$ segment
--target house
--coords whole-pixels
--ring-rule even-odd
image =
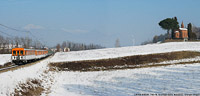
[[[16,48],[18,45],[18,47],[22,47],[22,45],[10,44],[0,44],[0,49],[7,49],[11,50],[12,48]]]
[[[178,29],[174,31],[174,39],[181,39],[188,40],[188,32],[187,28],[184,28],[184,25],[182,21],[181,28]]]
[[[64,49],[63,47],[63,52],[69,52],[71,50],[69,48],[65,47]]]

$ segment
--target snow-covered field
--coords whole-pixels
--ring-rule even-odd
[[[184,65],[175,65],[159,67],[145,68],[133,69],[121,70],[107,71],[85,72],[79,72],[65,71],[58,73],[56,79],[56,83],[52,87],[52,92],[48,95],[53,96],[61,96],[65,95],[74,96],[72,95],[79,96],[86,95],[109,96],[121,96],[134,95],[137,93],[169,93],[167,94],[174,93],[184,93],[199,94],[200,86],[200,63]],[[111,48],[95,50],[83,51],[72,52],[62,53],[64,52],[56,53],[51,60],[51,62],[65,62],[69,61],[90,60],[103,59],[120,57],[133,55],[137,55],[157,53],[162,53],[176,51],[200,51],[200,42],[171,42],[173,43],[153,44],[141,46],[126,47],[118,48]],[[194,61],[199,60],[199,56],[198,58],[169,61],[163,62],[160,63],[175,63],[189,61]]]
[[[11,54],[0,54],[0,65],[3,65],[8,62],[11,62]]]
[[[114,58],[126,56],[138,55],[147,54],[156,53],[160,53],[176,51],[186,51],[190,50],[195,51],[200,51],[200,42],[173,42],[169,43],[153,44],[152,44],[140,46],[125,47],[117,48],[110,48],[94,50],[82,51],[78,51],[64,52],[60,52],[56,53],[54,57],[51,60],[51,62],[60,62],[73,61],[90,60],[96,60],[101,59]]]
[[[71,96],[87,95],[106,96],[126,96],[144,93],[150,94],[154,93],[161,94],[165,93],[170,94],[175,94],[179,93],[189,94],[187,93],[194,94],[199,94],[200,86],[200,64],[198,63],[199,64],[181,65],[176,65],[161,67],[147,68],[133,69],[121,70],[109,71],[87,72],[60,72],[59,77],[58,79],[57,77],[57,82],[53,85],[51,94],[48,95],[53,96],[62,96],[66,95]]]
[[[153,44],[149,45],[128,47],[116,48],[111,48],[95,50],[67,52],[66,53],[62,52],[57,53],[52,57],[48,58],[33,65],[15,70],[10,71],[6,72],[0,73],[0,96],[4,96],[12,94],[16,88],[18,88],[20,83],[26,83],[30,79],[34,79],[43,80],[42,85],[47,91],[50,87],[50,93],[47,95],[54,96],[69,96],[86,95],[109,96],[121,96],[134,95],[137,93],[184,93],[199,94],[200,86],[200,63],[181,65],[175,65],[159,67],[145,68],[120,70],[106,71],[83,72],[73,71],[45,72],[45,70],[48,70],[48,64],[52,62],[80,61],[81,60],[91,60],[113,58],[134,55],[148,54],[155,53],[160,53],[176,51],[200,51],[200,42],[172,42],[174,43]],[[173,63],[189,61],[193,61],[200,60],[200,56],[195,58],[162,62],[160,63]],[[0,64],[4,64],[4,61],[9,62],[10,56],[5,57],[4,56],[5,60],[3,60],[0,54]]]
[[[47,64],[48,66],[49,62],[50,58],[49,58],[45,60],[37,63],[38,64],[30,65],[32,66],[22,68],[15,70],[2,73],[0,73],[0,96],[9,96],[9,95],[14,93],[14,89],[18,87],[19,83],[26,83],[27,80],[32,79],[37,79],[42,80],[44,79],[45,81],[44,76],[44,71],[48,69]],[[46,87],[44,88],[48,87],[48,85],[44,83],[49,83],[47,82],[42,82],[45,84],[42,84]],[[45,77],[47,79],[52,77]]]

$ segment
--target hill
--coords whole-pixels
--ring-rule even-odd
[[[178,51],[200,51],[200,42],[170,42],[168,43],[152,44],[137,46],[124,47],[116,48],[109,48],[93,50],[81,51],[62,52],[57,52],[51,60],[52,63],[61,62],[75,61],[90,60],[94,60],[105,59],[122,57],[127,56],[140,55],[153,54],[158,53],[162,53]]]

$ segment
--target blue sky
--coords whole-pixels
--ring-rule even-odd
[[[200,7],[200,0],[0,0],[0,23],[8,26],[22,30],[29,30],[36,36],[43,41],[45,41],[46,46],[53,46],[64,41],[70,41],[88,44],[91,43],[99,44],[106,47],[114,47],[115,40],[119,38],[121,46],[126,46],[139,45],[141,42],[152,39],[154,35],[158,35],[167,32],[158,26],[158,22],[166,18],[177,16],[180,24],[183,21],[185,25],[190,22],[196,26],[200,26],[200,15],[199,11]],[[6,31],[9,34],[16,36],[23,36],[24,33],[15,32],[11,30],[7,30],[0,27],[0,30]]]

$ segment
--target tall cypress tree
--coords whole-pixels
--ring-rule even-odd
[[[187,27],[188,27],[188,37],[190,41],[192,39],[191,34],[192,36],[192,24],[190,22]]]

